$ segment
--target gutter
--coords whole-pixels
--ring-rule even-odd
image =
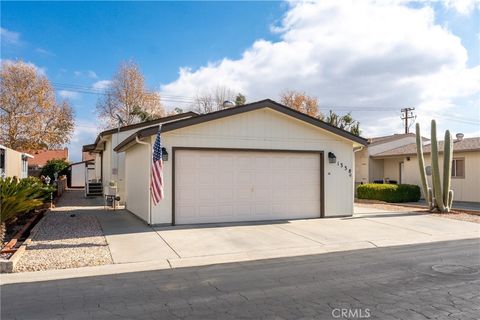
[[[149,165],[149,169],[151,170],[152,164],[152,147],[151,143],[146,142],[142,141],[136,136],[135,138],[137,143],[139,144],[146,145],[149,147],[149,160],[150,164]],[[149,190],[148,210],[148,224],[151,225],[152,225],[152,212],[151,197],[150,192]],[[148,185],[150,189],[151,181],[151,172],[150,173],[148,179]]]

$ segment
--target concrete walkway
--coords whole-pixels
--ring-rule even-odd
[[[114,211],[109,211],[97,212],[97,216],[105,235],[114,263],[127,263],[165,259],[177,258],[179,257],[157,233],[149,226],[128,211],[124,210],[118,210]]]
[[[55,270],[32,273],[2,275],[2,282],[6,279],[10,281],[37,281],[46,277],[68,278],[96,274],[104,274],[120,272],[183,267],[306,255],[332,252],[454,240],[480,238],[480,224],[409,212],[385,212],[381,210],[361,207],[356,208],[356,214],[352,217],[286,221],[263,223],[253,223],[164,227],[151,227],[126,210],[106,211],[101,207],[90,206],[88,212],[97,216],[104,231],[115,265],[80,268],[73,270]]]

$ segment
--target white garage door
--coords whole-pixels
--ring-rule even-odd
[[[175,224],[227,222],[284,219],[320,217],[320,153],[267,152],[229,151],[177,150],[175,156]]]

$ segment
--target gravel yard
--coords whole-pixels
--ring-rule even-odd
[[[107,243],[100,225],[96,217],[86,212],[60,210],[49,212],[41,223],[35,236],[15,268],[15,272],[35,271],[51,269],[61,269],[88,266],[100,265],[113,263]]]
[[[389,211],[407,212],[415,212],[427,214],[431,214],[438,217],[454,219],[476,223],[480,223],[480,215],[474,213],[470,213],[466,212],[453,210],[451,213],[431,213],[424,208],[412,207],[396,205],[384,203],[368,203],[356,202],[355,205],[362,207],[367,207]]]

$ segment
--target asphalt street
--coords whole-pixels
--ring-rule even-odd
[[[209,266],[129,273],[62,280],[1,285],[1,319],[200,319],[409,319],[478,319],[480,314],[480,239],[358,250],[345,252]]]

